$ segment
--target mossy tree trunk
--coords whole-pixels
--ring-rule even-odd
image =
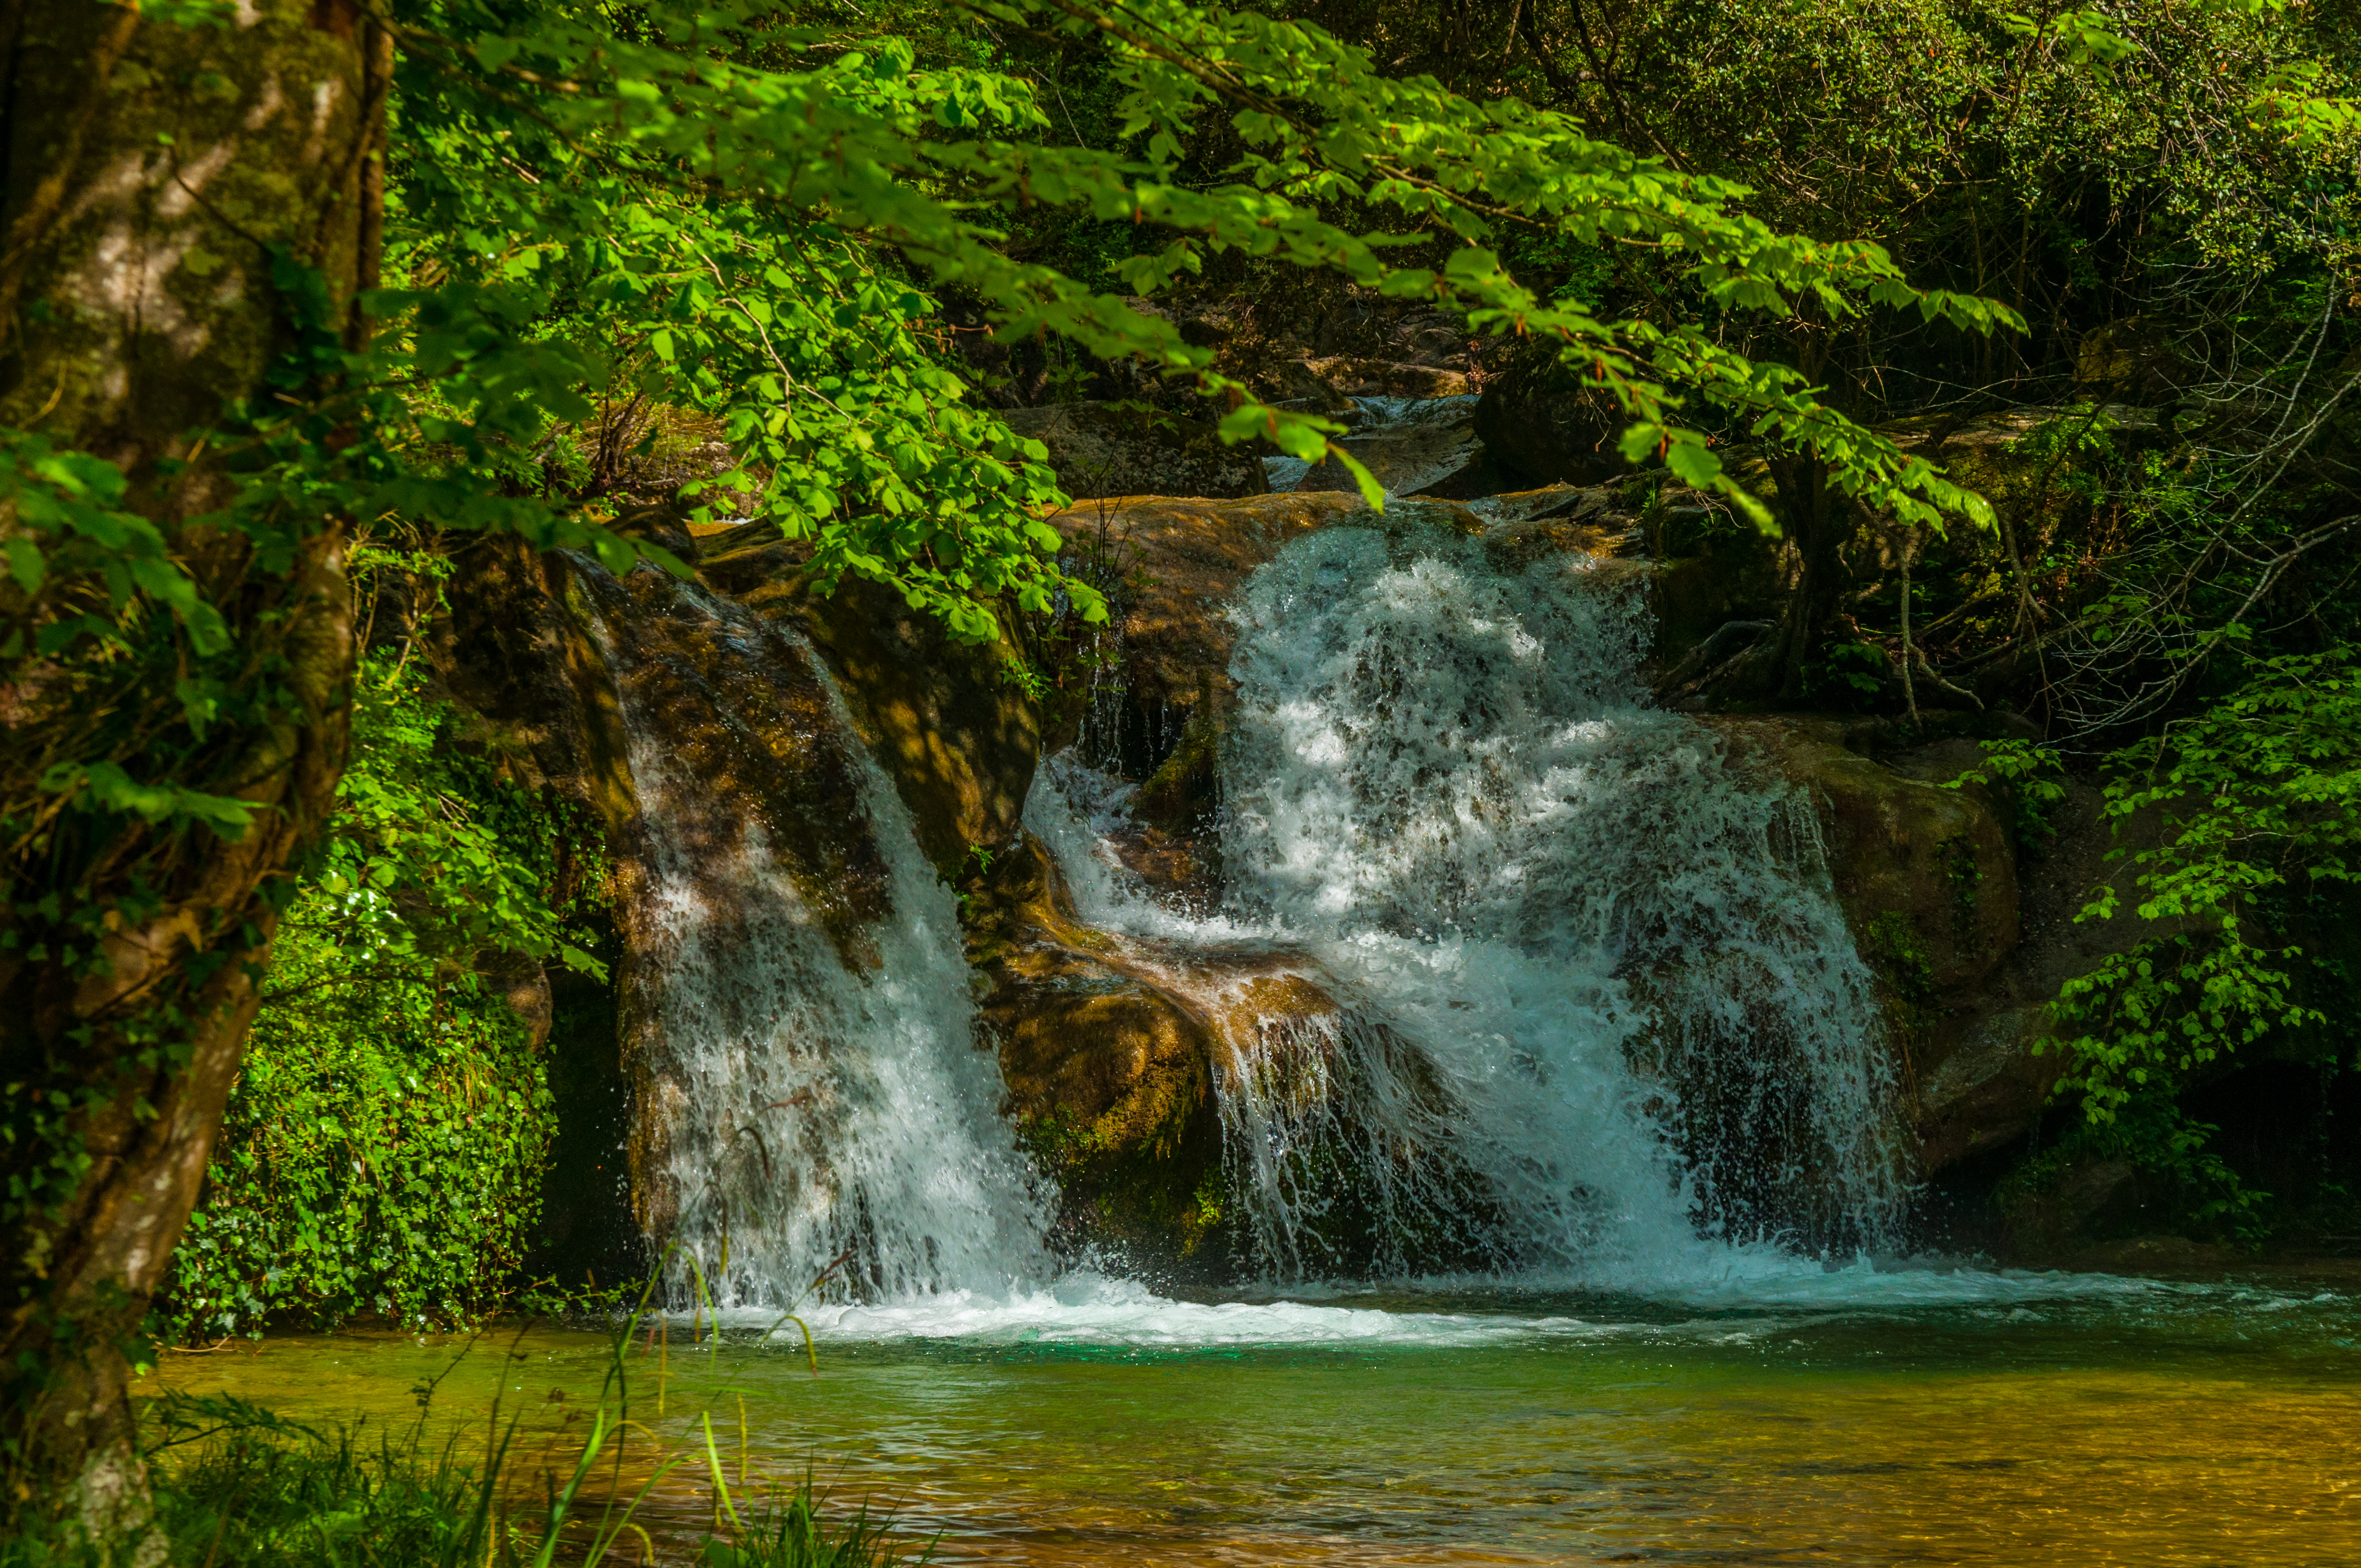
[[[131,478],[127,507],[155,521],[225,620],[244,668],[275,693],[189,735],[170,668],[116,675],[105,689],[123,751],[154,782],[241,797],[262,807],[236,839],[192,825],[69,811],[38,830],[8,820],[0,881],[9,942],[0,956],[0,1439],[9,1473],[0,1516],[31,1507],[74,1517],[128,1561],[155,1556],[126,1359],[193,1203],[236,1070],[274,922],[270,886],[329,809],[342,768],[352,641],[342,519],[313,517],[292,530],[293,548],[266,552],[235,531],[191,524],[225,505],[236,478],[210,455],[234,441],[221,427],[228,403],[260,395],[292,339],[273,268],[292,260],[324,274],[348,339],[363,330],[354,295],[374,280],[381,127],[391,48],[351,0],[239,0],[214,23],[180,27],[93,0],[0,0],[0,145],[6,181],[0,232],[0,423],[108,459]],[[0,685],[0,768],[11,802],[40,798],[23,773],[50,766],[93,682],[53,659],[19,653]],[[105,915],[92,937],[102,961],[60,948],[40,896]],[[0,502],[0,536],[19,525]]]

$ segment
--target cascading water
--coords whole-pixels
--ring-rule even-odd
[[[823,665],[798,636],[732,603],[642,567],[621,582],[586,564],[581,573],[598,605],[601,650],[616,680],[642,827],[625,1034],[642,1083],[642,1188],[661,1193],[650,1229],[675,1245],[668,1275],[685,1305],[692,1264],[719,1305],[781,1306],[846,1253],[838,1283],[871,1299],[1005,1288],[1038,1266],[1045,1218],[1000,1107],[1004,1091],[992,1053],[979,1047],[954,900],[920,853],[906,807],[854,734]]]
[[[1337,1236],[1376,1225],[1392,1239],[1362,1255],[1376,1271],[1438,1266],[1575,1272],[1597,1283],[1645,1285],[1778,1257],[1778,1245],[1851,1249],[1890,1243],[1905,1194],[1883,1136],[1893,1092],[1872,987],[1828,883],[1812,815],[1793,792],[1734,767],[1709,727],[1648,706],[1639,671],[1649,627],[1638,576],[1565,554],[1521,565],[1484,542],[1415,524],[1329,530],[1300,540],[1250,580],[1235,607],[1237,701],[1224,754],[1221,838],[1229,905],[1210,920],[1160,905],[1107,864],[1087,819],[1121,806],[1121,793],[1071,761],[1045,771],[1027,819],[1060,861],[1085,920],[1172,951],[1284,948],[1334,1004],[1305,1014],[1230,1007],[1230,1058],[1219,1073],[1230,1185],[1266,1269],[1281,1279],[1345,1263]]]
[[[1444,480],[1466,466],[1481,448],[1473,432],[1476,395],[1429,397],[1355,397],[1353,429],[1338,444],[1366,466],[1389,496],[1409,496]],[[1274,491],[1298,489],[1354,489],[1357,482],[1341,464],[1323,463],[1316,466],[1298,458],[1273,455],[1263,459],[1267,480]]]

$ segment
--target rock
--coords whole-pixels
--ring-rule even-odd
[[[1982,790],[1941,788],[1936,777],[1952,778],[1981,753],[1964,741],[1968,755],[1905,756],[1890,767],[1850,748],[1842,722],[1801,715],[1754,718],[1719,717],[1708,720],[1743,753],[1759,757],[1807,794],[1820,819],[1831,879],[1861,946],[1906,952],[1938,994],[1973,987],[1988,975],[2018,941],[2018,903],[2014,850],[2002,818]]]
[[[1054,865],[1040,846],[1028,839],[1005,860],[987,894],[971,904],[972,958],[989,987],[981,1012],[996,1035],[1011,1117],[1060,1190],[1062,1228],[1079,1243],[1119,1243],[1147,1254],[1137,1261],[1196,1276],[1221,1269],[1220,1247],[1205,1248],[1222,1219],[1221,1131],[1213,1091],[1217,1030],[1205,1007],[1161,981],[1126,943],[1079,923]]]
[[[1300,362],[1314,378],[1345,398],[1372,397],[1428,399],[1467,395],[1472,389],[1467,374],[1462,369],[1369,358],[1335,356]]]
[[[1440,1121],[1451,1120],[1445,1091],[1425,1058],[1387,1029],[1349,1020],[1328,982],[1307,956],[1258,944],[1224,951],[1113,935],[1081,925],[1048,854],[1028,839],[977,918],[976,961],[992,984],[983,1012],[997,1032],[1012,1116],[1062,1193],[1061,1228],[1077,1246],[1122,1248],[1129,1264],[1170,1283],[1214,1283],[1228,1277],[1257,1238],[1244,1225],[1225,1180],[1217,1076],[1243,1074],[1277,1097],[1295,1142],[1266,1152],[1286,1163],[1302,1231],[1288,1240],[1349,1272],[1414,1259],[1422,1268],[1498,1267],[1506,1256],[1483,1222],[1487,1194],[1448,1147],[1400,1148],[1372,1138],[1357,1119],[1348,1079],[1321,1066],[1346,1028],[1377,1029],[1364,1044],[1389,1056],[1389,1081]],[[1455,1213],[1479,1216],[1472,1228],[1443,1223],[1438,1212],[1404,1216],[1372,1205],[1391,1177],[1456,1193]]]
[[[2005,1008],[1960,1032],[1963,1037],[1918,1077],[1916,1083],[1920,1168],[1935,1171],[2022,1136],[2033,1124],[2063,1067],[2057,1054],[2037,1055],[2033,1047],[2050,1032],[2046,1006]]]
[[[1080,505],[1052,520],[1075,545],[1093,580],[1110,585],[1115,621],[1092,650],[1087,707],[1049,727],[1044,749],[1052,751],[1080,736],[1091,764],[1141,784],[1139,835],[1117,843],[1128,864],[1153,886],[1193,905],[1213,898],[1219,889],[1218,836],[1209,830],[1218,798],[1218,744],[1231,687],[1228,668],[1236,631],[1229,609],[1245,578],[1296,539],[1319,529],[1352,523],[1387,525],[1352,493],[1291,492],[1229,501],[1137,498]],[[1388,521],[1417,516],[1474,533],[1483,527],[1472,510],[1454,503],[1401,501],[1389,507]]]
[[[2093,329],[2083,336],[2078,347],[2075,378],[2079,386],[2138,403],[2166,402],[2194,378],[2195,370],[2172,343],[2169,333],[2154,318],[2135,316]]]
[[[1477,441],[1471,454],[1464,464],[1442,478],[1408,493],[1421,499],[1458,500],[1465,501],[1487,499],[1517,490],[1530,482],[1521,471],[1499,462]]]
[[[1643,520],[1650,554],[1656,564],[1651,578],[1651,597],[1657,614],[1655,661],[1661,698],[1672,706],[1762,639],[1735,630],[1737,627],[1774,628],[1783,610],[1787,575],[1780,543],[1726,510],[1686,503],[1677,493],[1669,505],[1662,499]]]
[[[1472,418],[1451,403],[1444,403],[1431,411],[1441,416],[1429,422],[1391,423],[1380,430],[1345,436],[1334,443],[1366,466],[1378,484],[1391,495],[1416,495],[1450,479],[1477,457],[1481,450],[1473,433]],[[1340,463],[1329,459],[1309,469],[1299,480],[1283,488],[1304,492],[1330,490],[1357,493],[1357,479]],[[1425,406],[1416,404],[1411,412],[1413,420]]]
[[[559,864],[569,882],[605,855],[617,895],[627,899],[635,883],[638,815],[615,686],[591,639],[581,578],[566,556],[536,554],[521,540],[488,536],[472,543],[445,591],[444,614],[419,630],[419,648],[463,716],[463,729],[481,739],[526,786],[567,802],[601,844],[566,844]],[[620,965],[604,981],[522,960],[493,959],[485,964],[488,984],[515,1010],[540,1049],[558,1105],[530,1267],[535,1276],[620,1283],[645,1266],[644,1249],[631,1211],[627,1160],[629,1077],[621,1062],[617,1014]]]
[[[1233,595],[1247,576],[1298,537],[1368,513],[1356,494],[1311,491],[1221,501],[1146,497],[1075,507],[1051,520],[1101,580],[1122,585],[1115,629],[1128,701],[1171,710],[1192,710],[1214,678],[1224,682],[1235,630],[1227,612]]]
[[[1062,488],[1077,499],[1152,495],[1233,499],[1267,493],[1268,488],[1258,451],[1250,445],[1224,445],[1211,422],[1163,410],[1101,404],[1052,404],[1046,407],[1004,411],[1002,417],[1016,433],[1043,441]]]
[[[564,555],[538,554],[520,539],[489,536],[470,543],[463,567],[445,592],[444,614],[419,630],[421,646],[449,695],[495,740],[499,752],[529,789],[549,789],[573,804],[620,844],[637,815],[615,688],[588,632],[588,611],[574,568]]]
[[[1335,385],[1308,360],[1286,358],[1276,363],[1256,380],[1262,396],[1276,404],[1301,408],[1327,416],[1352,417],[1359,411],[1349,393]]]
[[[2059,1071],[2059,1059],[2032,1050],[2045,1032],[2047,992],[2029,995],[2004,972],[2023,962],[2016,851],[1999,802],[1983,787],[1944,788],[1982,756],[1971,740],[1942,740],[1877,761],[1862,750],[1879,727],[1808,716],[1709,718],[1741,757],[1752,756],[1806,792],[1819,821],[1831,881],[1860,952],[1878,978],[1897,1070],[1916,1128],[1919,1169],[1928,1173],[2022,1136],[2037,1120]]]
[[[2231,1267],[2251,1267],[2252,1256],[2227,1246],[2200,1243],[2180,1235],[2151,1234],[2126,1238],[2081,1249],[2052,1260],[2077,1270],[2127,1275],[2191,1275],[2212,1277]]]
[[[1496,461],[1531,486],[1564,481],[1578,485],[1596,484],[1628,470],[1617,443],[1629,420],[1603,395],[1585,386],[1578,373],[1559,363],[1554,345],[1537,342],[1519,348],[1483,385],[1474,419],[1474,433]]]
[[[552,1025],[545,1062],[555,1129],[547,1151],[541,1218],[524,1266],[529,1277],[595,1281],[611,1287],[643,1274],[652,1261],[632,1213],[630,1166],[624,1155],[631,1132],[630,1081],[621,1061],[615,982],[561,969],[549,976]],[[599,953],[613,965],[615,942],[612,923],[603,919]]]
[[[1012,674],[1022,661],[1008,641],[981,645],[952,641],[934,617],[913,609],[882,585],[847,576],[829,597],[818,595],[803,573],[804,553],[760,523],[742,544],[724,536],[709,541],[703,578],[763,615],[786,621],[817,648],[829,667],[859,735],[893,780],[914,821],[921,848],[946,880],[957,885],[973,868],[975,849],[995,855],[1017,841],[1024,799],[1042,749],[1039,709]]]
[[[2138,1223],[2144,1207],[2141,1174],[2129,1159],[2110,1157],[2076,1159],[2052,1171],[2036,1187],[2015,1182],[2003,1198],[2007,1253],[2019,1260],[2053,1256],[2078,1243],[2085,1245],[2109,1232],[2118,1234]]]
[[[479,952],[475,967],[487,992],[500,997],[525,1027],[530,1043],[536,1051],[549,1040],[554,1023],[553,993],[546,970],[541,963],[519,953]]]

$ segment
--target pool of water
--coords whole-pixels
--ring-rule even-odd
[[[818,1374],[808,1371],[800,1333],[755,1312],[727,1316],[719,1333],[678,1318],[626,1353],[633,1419],[676,1443],[708,1413],[728,1468],[796,1477],[808,1465],[840,1502],[869,1498],[947,1561],[1016,1563],[2234,1564],[2247,1568],[2361,1562],[2361,1296],[2312,1283],[2176,1285],[2094,1276],[1853,1272],[1669,1298],[1493,1288],[1185,1303],[1089,1277],[1010,1300],[817,1310]],[[232,1392],[290,1412],[401,1426],[419,1419],[418,1386],[437,1377],[427,1419],[477,1431],[494,1399],[553,1450],[580,1430],[613,1358],[610,1337],[588,1330],[510,1329],[472,1343],[363,1334],[272,1338],[249,1350],[170,1357],[152,1385]],[[711,1506],[686,1470],[661,1487],[653,1516],[687,1528]]]

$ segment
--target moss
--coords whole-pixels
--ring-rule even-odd
[[[1938,854],[1952,889],[1952,915],[1955,938],[1963,945],[1973,940],[1980,883],[1983,875],[1972,840],[1965,835],[1954,835],[1938,845]]]
[[[1857,948],[1875,978],[1880,1001],[1901,1052],[1905,1076],[1915,1080],[1915,1064],[1919,1046],[1930,1036],[1943,1015],[1937,1001],[1938,990],[1934,962],[1908,916],[1899,911],[1888,911],[1871,921],[1861,934]]]
[[[1070,1212],[1087,1212],[1098,1239],[1173,1247],[1181,1258],[1195,1258],[1220,1231],[1227,1208],[1217,1124],[1210,1101],[1190,1104],[1185,1096],[1167,1094],[1156,1109],[1156,1118],[1144,1137],[1127,1135],[1132,1103],[1086,1124],[1060,1104],[1020,1123],[1020,1136],[1041,1168],[1056,1181],[1067,1199]]]

